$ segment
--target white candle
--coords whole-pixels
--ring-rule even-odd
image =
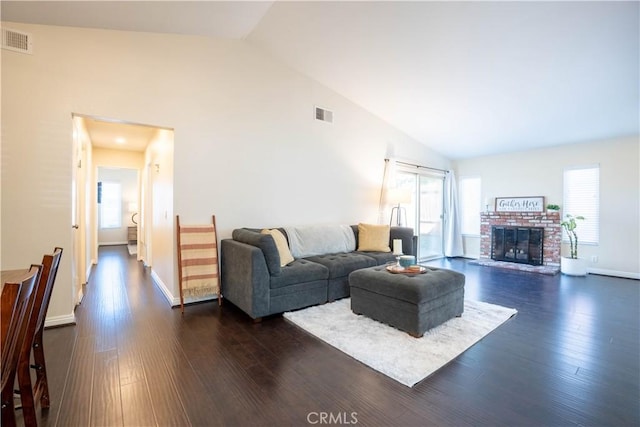
[[[400,255],[403,253],[402,250],[402,240],[400,239],[394,239],[393,242],[393,254],[396,255]]]

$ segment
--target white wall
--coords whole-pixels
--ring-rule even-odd
[[[173,203],[164,222],[178,212],[185,223],[207,221],[215,213],[220,236],[227,237],[235,227],[376,221],[384,158],[391,151],[396,157],[439,168],[448,168],[449,161],[338,95],[241,41],[229,41],[189,36],[140,33],[3,23],[12,28],[33,33],[34,55],[26,55],[2,49],[2,269],[25,267],[56,245],[71,247],[71,112],[172,128],[175,132],[173,186],[166,181],[164,189],[173,193]],[[164,234],[160,253],[153,252],[153,268],[173,295],[179,295],[174,270],[175,256],[166,255],[173,246],[174,232]],[[72,313],[70,259],[64,258],[48,314]],[[314,104],[333,110],[335,123],[331,125],[313,120]],[[31,228],[16,227],[27,222]]]
[[[469,175],[480,176],[482,181],[482,199],[506,196],[545,196],[545,202],[562,205],[563,197],[563,172],[566,167],[600,164],[600,245],[579,245],[579,257],[588,259],[590,271],[636,277],[640,277],[640,142],[638,137],[631,137],[561,146],[543,149],[455,161],[455,166],[458,176]],[[465,243],[467,255],[472,257],[479,252],[479,239],[467,238]],[[591,262],[592,256],[597,256],[598,263]],[[569,249],[564,245],[563,254]]]
[[[148,235],[143,241],[145,246],[144,259],[145,263],[153,267],[153,275],[167,297],[173,303],[180,300],[175,298],[179,295],[177,274],[174,272],[176,265],[177,254],[174,236],[175,214],[180,214],[180,207],[174,214],[174,135],[174,131],[162,129],[156,132],[145,153],[146,164],[149,165],[148,185],[149,195],[146,205],[148,209],[145,215],[145,219],[150,227],[144,226],[144,232]],[[206,182],[202,182],[197,187],[206,186]],[[207,218],[206,222],[211,221]]]

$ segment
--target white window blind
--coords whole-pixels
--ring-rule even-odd
[[[466,177],[462,176],[459,181],[459,190],[458,194],[461,217],[461,226],[463,234],[472,235],[480,235],[480,213],[482,209],[481,202],[481,177]]]
[[[574,216],[583,216],[586,220],[579,221],[576,230],[580,243],[599,244],[599,165],[590,166],[565,169],[564,174],[563,203],[563,215],[570,214]],[[563,233],[563,239],[568,240],[566,233]]]
[[[122,226],[122,218],[123,214],[122,207],[122,195],[121,184],[116,182],[102,182],[102,194],[100,208],[100,228],[118,228]]]

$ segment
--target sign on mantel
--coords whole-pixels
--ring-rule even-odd
[[[495,212],[544,212],[544,196],[536,196],[534,197],[496,197],[495,202]]]

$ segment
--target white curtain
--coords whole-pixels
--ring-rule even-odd
[[[461,229],[461,224],[458,203],[457,186],[454,172],[451,170],[445,175],[445,217],[446,219],[444,233],[444,253],[446,257],[451,257],[462,256],[464,253]]]
[[[395,187],[396,159],[385,159],[385,164],[379,202],[378,223],[381,224],[385,224],[389,216],[388,211],[387,194],[390,189]]]

